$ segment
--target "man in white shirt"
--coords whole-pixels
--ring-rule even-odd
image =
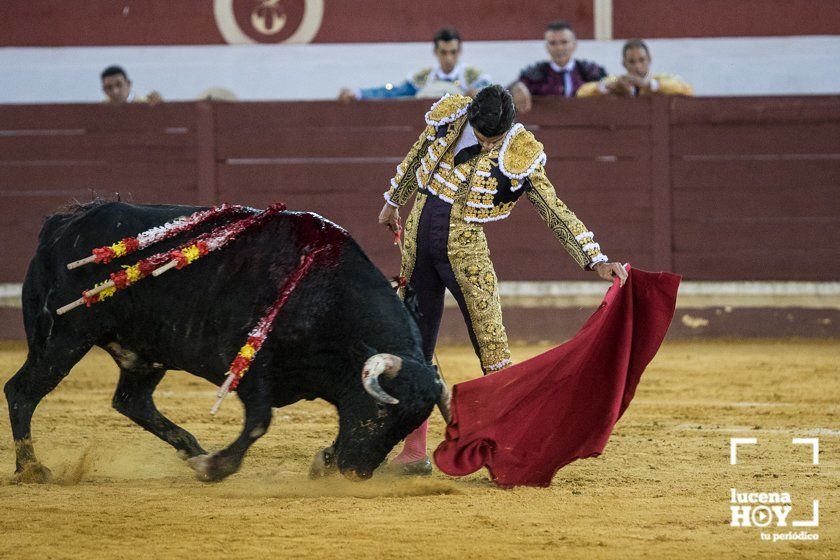
[[[490,84],[490,78],[476,68],[459,63],[462,43],[460,35],[455,28],[443,28],[434,35],[434,53],[439,63],[434,67],[427,67],[414,74],[410,75],[401,83],[361,89],[341,88],[339,99],[345,101],[360,99],[383,99],[403,97],[432,98],[439,98],[447,93],[456,94],[474,95],[477,91]]]

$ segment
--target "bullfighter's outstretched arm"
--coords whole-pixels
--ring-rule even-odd
[[[526,189],[526,195],[537,211],[543,221],[549,226],[572,257],[583,268],[593,268],[598,262],[607,262],[609,258],[601,252],[599,244],[594,241],[594,235],[557,196],[554,188],[545,173],[544,167],[540,164],[529,177],[530,188]]]

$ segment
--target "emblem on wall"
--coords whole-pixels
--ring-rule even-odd
[[[314,39],[322,24],[324,8],[324,0],[214,0],[214,15],[217,26],[224,40],[229,44],[250,44],[309,43]]]

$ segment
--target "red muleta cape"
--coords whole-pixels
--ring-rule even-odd
[[[548,487],[557,470],[577,459],[598,456],[603,450],[615,424],[629,405],[643,371],[656,354],[673,317],[680,276],[666,272],[654,273],[632,269],[628,265],[629,277],[621,289],[616,278],[599,307],[571,340],[536,357],[488,376],[454,385],[451,404],[452,420],[446,429],[446,438],[434,452],[435,463],[440,470],[452,476],[464,476],[487,466],[494,483],[504,487],[523,485]]]

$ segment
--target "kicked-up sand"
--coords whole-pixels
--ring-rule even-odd
[[[835,341],[667,342],[642,378],[636,396],[601,457],[575,462],[560,471],[550,488],[496,489],[484,471],[457,480],[436,472],[428,478],[402,479],[377,474],[371,481],[356,483],[339,478],[309,481],[306,473],[314,453],[331,442],[337,428],[335,411],[323,401],[307,402],[276,410],[271,429],[250,451],[240,472],[217,484],[200,483],[174,451],[109,406],[119,370],[104,352],[93,350],[39,406],[32,424],[37,456],[56,475],[50,485],[18,484],[13,477],[14,454],[5,399],[0,406],[0,558],[150,558],[154,559],[355,558],[807,558],[840,558],[840,345]],[[242,413],[236,399],[229,399],[215,419],[208,414],[216,388],[183,372],[171,372],[156,391],[156,402],[166,415],[193,433],[208,451],[221,449],[238,434]],[[789,493],[791,507],[784,526],[776,526],[777,518],[755,517],[764,527],[731,527],[731,488],[739,492]],[[450,383],[477,376],[478,364],[470,348],[444,347],[438,353]],[[25,361],[24,344],[0,344],[0,383],[4,383]],[[738,465],[730,465],[731,437],[757,438],[758,444],[738,446]],[[442,439],[443,421],[433,413],[429,451]],[[811,444],[792,444],[792,438],[819,438],[819,464],[814,466]],[[546,347],[515,346],[514,359],[522,360],[543,351]],[[812,520],[815,499],[819,501],[817,527],[794,527],[791,522]],[[788,540],[792,536],[818,536],[818,540]]]

